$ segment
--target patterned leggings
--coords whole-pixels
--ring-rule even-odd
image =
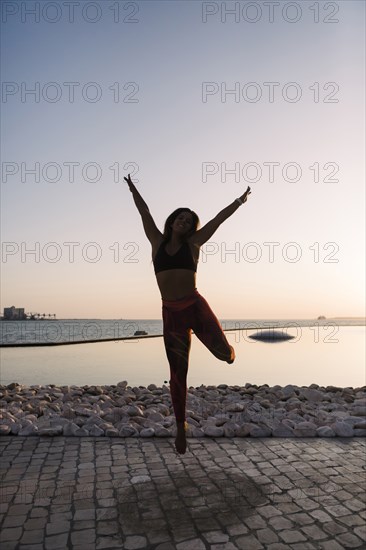
[[[235,358],[234,348],[228,342],[218,320],[206,301],[195,288],[193,293],[181,299],[173,301],[163,300],[162,312],[163,316],[164,340],[166,352],[170,367],[170,388],[173,407],[177,422],[184,422],[187,390],[187,376],[192,329],[201,342],[220,360],[232,363]]]

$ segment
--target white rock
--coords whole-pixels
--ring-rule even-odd
[[[153,413],[148,413],[148,419],[154,422],[161,422],[164,420],[164,416],[161,413],[157,412],[151,412]]]
[[[138,432],[134,427],[128,425],[124,425],[126,426],[121,427],[119,431],[119,436],[122,437],[129,437],[134,436],[139,433]]]
[[[316,417],[318,423],[323,424],[328,424],[332,419],[331,415],[325,411],[321,410],[317,412]]]
[[[94,426],[98,426],[99,428],[104,429],[108,427],[112,427],[113,425],[112,423],[108,421],[105,417],[101,418],[97,416],[93,416],[95,417],[89,417],[85,423],[84,426],[85,428],[90,429]]]
[[[294,428],[296,424],[295,423],[294,421],[288,418],[284,418],[281,423],[286,426],[292,429]]]
[[[233,402],[225,405],[225,411],[230,412],[240,412],[244,411],[245,407],[244,403],[237,402]]]
[[[19,431],[21,428],[20,422],[15,422],[10,426],[11,432],[13,435],[17,435],[19,432]]]
[[[130,419],[129,425],[136,429],[137,433],[138,434],[139,434],[142,428],[138,423],[131,420]],[[136,416],[135,418],[137,418]]]
[[[10,426],[5,424],[1,424],[0,427],[0,435],[6,435],[10,434],[11,430]]]
[[[75,411],[78,416],[87,416],[85,417],[93,416],[94,414],[92,410],[88,408],[84,407],[77,407],[76,406]]]
[[[38,427],[32,424],[28,424],[20,429],[18,433],[19,436],[27,436],[34,435],[38,434]]]
[[[145,437],[145,438],[149,437],[153,437],[155,433],[154,429],[152,428],[143,428],[140,432],[140,437]]]
[[[99,427],[95,424],[89,429],[89,434],[92,436],[96,436],[96,437],[105,435],[104,434],[104,430]]]
[[[316,433],[318,437],[335,437],[336,434],[335,433],[333,429],[329,426],[322,426],[316,429]]]
[[[119,436],[119,432],[116,428],[112,427],[107,427],[109,428],[105,429],[105,436],[110,437],[117,437]]]
[[[297,413],[291,412],[287,415],[287,419],[289,419],[295,422],[295,423],[299,423],[303,422],[303,417]]]
[[[331,425],[331,427],[335,433],[338,437],[353,437],[353,428],[347,423],[339,421]]]
[[[237,437],[246,437],[250,435],[250,423],[242,423],[237,430]]]
[[[220,411],[215,414],[216,420],[217,418],[217,425],[222,425],[221,422],[224,423],[230,421],[231,416],[233,416],[226,412],[224,413]],[[220,424],[218,423],[219,421],[220,423]]]
[[[56,416],[50,418],[50,423],[51,427],[56,426],[63,426],[68,424],[69,420],[66,419],[66,418],[58,416]]]
[[[165,417],[170,415],[170,411],[169,407],[163,404],[164,403],[159,403],[158,405],[157,403],[158,411]]]
[[[3,408],[0,412],[1,418],[4,419],[8,419],[15,422],[16,418],[11,412],[4,409]]]
[[[289,398],[295,396],[295,387],[292,385],[286,385],[281,391],[284,397]]]
[[[187,409],[186,410],[186,416],[188,420],[188,417],[195,420],[196,421],[200,421],[200,415],[197,414],[197,412]]]
[[[192,437],[198,438],[205,437],[205,433],[204,432],[201,428],[195,427],[193,427],[191,431]]]
[[[366,421],[361,421],[359,422],[354,424],[354,429],[366,429]]]
[[[209,424],[204,428],[204,432],[206,436],[211,437],[222,437],[224,434],[224,429],[221,427],[216,426],[211,424]]]
[[[359,417],[353,416],[348,416],[346,419],[345,417],[343,421],[349,424],[353,427],[357,424],[363,421],[363,419]]]
[[[262,407],[266,409],[270,409],[271,407],[271,402],[267,399],[260,399],[259,403]]]
[[[294,431],[294,433],[296,437],[316,437],[316,431],[317,427],[314,423],[310,422],[300,422],[295,426]]]
[[[272,431],[269,427],[265,426],[264,425],[260,426],[253,424],[249,424],[250,436],[253,437],[270,437],[272,432]]]
[[[258,413],[262,413],[263,410],[259,403],[255,402],[251,402],[249,406],[249,410],[252,414],[252,412]]]
[[[324,393],[316,389],[305,388],[301,388],[300,391],[300,395],[304,396],[307,401],[314,402],[319,402],[323,401],[324,397]]]
[[[200,423],[192,418],[191,417],[187,417],[186,421],[188,422],[186,423],[190,425],[188,426],[195,427],[199,427],[200,425]]]
[[[352,408],[352,415],[357,416],[366,416],[366,407],[364,406],[358,406],[358,405]]]
[[[235,437],[238,429],[239,427],[239,425],[233,422],[226,422],[223,427],[224,431],[224,436],[230,438]]]
[[[172,435],[170,430],[162,426],[156,426],[158,427],[154,428],[155,436],[158,437],[168,437]]]
[[[277,423],[273,426],[272,431],[272,436],[275,437],[293,437],[295,436],[293,428],[286,424],[281,422],[282,423]]]
[[[289,407],[290,405],[293,406],[300,406],[302,402],[298,397],[290,397],[286,402],[286,406]]]
[[[366,397],[362,396],[364,397],[361,396],[362,394],[358,392],[356,394],[356,398],[354,402],[354,405],[359,405],[366,406]]]
[[[214,416],[208,416],[205,422],[206,422],[208,426],[209,425],[216,426],[217,420],[218,419]]]
[[[20,419],[20,422],[22,426],[26,426],[27,425],[32,424],[38,420],[38,417],[32,414],[28,414],[28,415]]]
[[[348,412],[339,410],[340,411],[333,411],[332,415],[331,416],[334,420],[334,416],[337,419],[342,419],[342,420],[348,417],[349,415],[349,413]]]
[[[175,417],[173,416],[169,416],[171,417],[165,417],[165,418],[162,423],[163,427],[169,428],[170,427],[174,425],[175,425]]]
[[[134,417],[135,416],[143,417],[143,412],[141,408],[135,405],[130,405],[132,406],[128,406],[127,410],[127,414],[130,416]]]
[[[64,396],[65,395],[61,392],[52,392],[52,396],[56,398],[57,399],[62,399]]]

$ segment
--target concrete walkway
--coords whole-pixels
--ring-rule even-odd
[[[142,548],[161,550],[242,549],[295,550],[336,550],[365,547],[366,536],[365,485],[366,443],[364,439],[282,439],[276,438],[188,439],[188,453],[181,457],[174,452],[173,439],[46,437],[3,436],[0,441],[2,451],[1,472],[1,550],[20,549],[67,549],[84,550],[118,548],[132,550]]]

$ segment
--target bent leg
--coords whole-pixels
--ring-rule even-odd
[[[192,327],[196,335],[200,340],[211,352],[215,357],[230,364],[234,362],[235,358],[235,352],[233,346],[230,345],[223,331],[217,318],[204,298],[201,295],[195,306],[195,318]]]

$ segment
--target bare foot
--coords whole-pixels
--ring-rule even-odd
[[[235,357],[235,352],[234,348],[230,345],[231,351],[231,356],[229,361],[227,361],[228,364],[232,364],[234,362],[236,355]]]
[[[185,423],[177,423],[177,435],[175,441],[175,445],[176,449],[179,454],[185,454],[186,450],[186,445],[187,447],[186,440],[185,427]]]

